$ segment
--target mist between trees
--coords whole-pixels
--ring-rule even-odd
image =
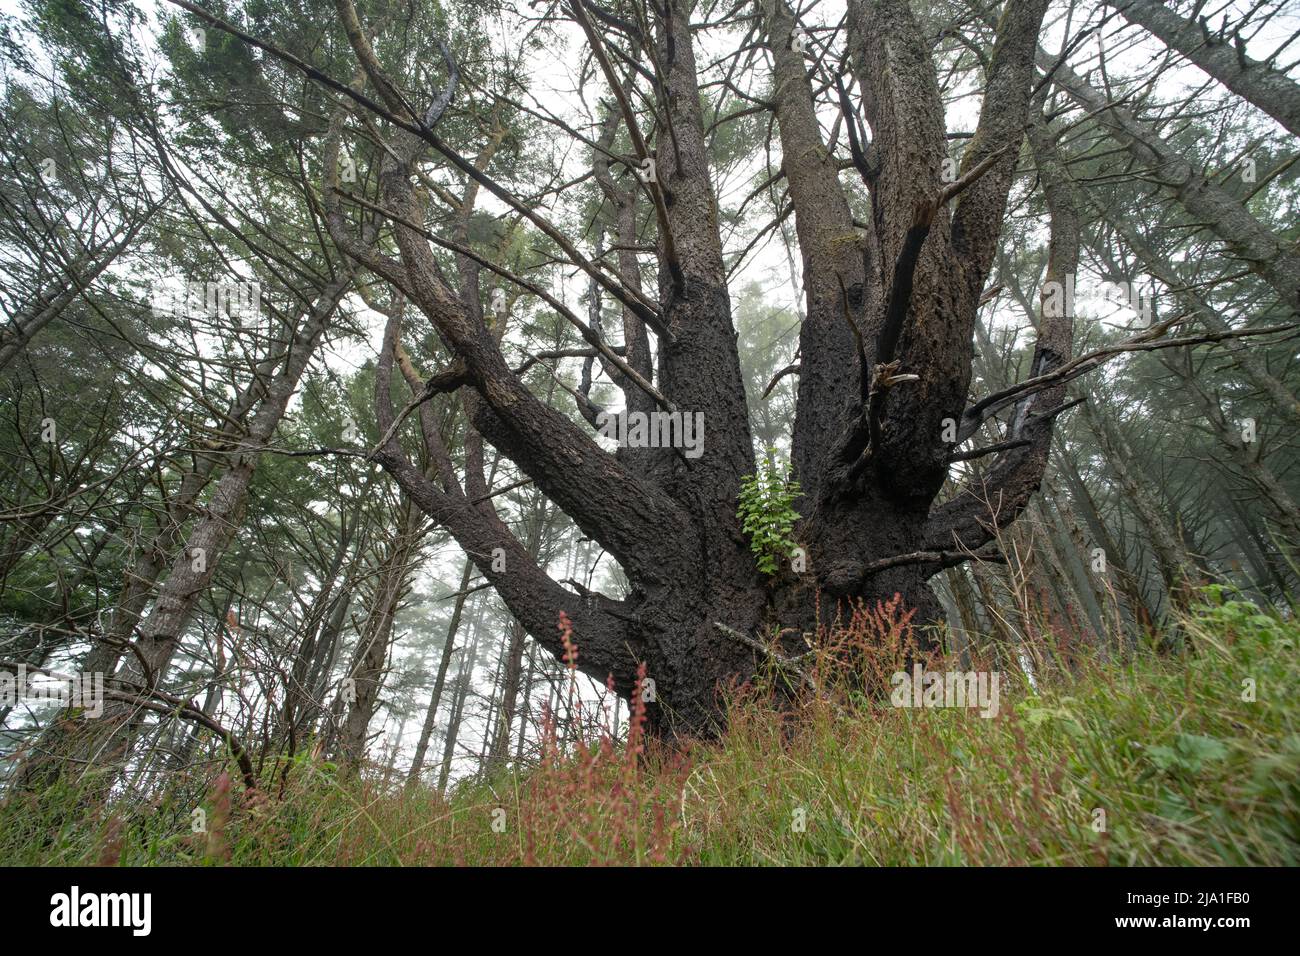
[[[428,0],[201,4],[25,0],[0,19],[0,394],[0,669],[104,675],[103,714],[13,697],[0,705],[4,795],[84,784],[88,800],[143,804],[182,777],[201,789],[223,770],[272,795],[302,760],[391,787],[433,787],[536,765],[544,742],[626,735],[631,701],[657,741],[713,740],[726,731],[725,689],[767,679],[782,708],[819,689],[801,663],[838,619],[894,600],[909,612],[915,659],[938,651],[1034,675],[1033,638],[1046,630],[1117,664],[1144,646],[1181,654],[1176,617],[1208,583],[1290,616],[1300,532],[1296,469],[1300,15],[1284,2],[851,0],[847,3]]]

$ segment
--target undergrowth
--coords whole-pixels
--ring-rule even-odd
[[[255,792],[222,775],[213,780],[179,779],[147,806],[108,805],[73,815],[60,803],[78,798],[67,790],[7,799],[0,807],[0,857],[12,864],[451,865],[586,864],[1295,865],[1300,857],[1300,742],[1291,701],[1297,687],[1297,624],[1211,589],[1177,624],[1178,654],[1143,647],[1119,660],[1049,633],[1034,635],[1035,646],[990,651],[990,661],[934,654],[924,664],[930,669],[979,670],[1001,659],[1028,663],[1001,674],[999,712],[985,719],[976,708],[894,708],[880,682],[917,660],[910,627],[894,605],[860,611],[839,627],[823,628],[799,664],[729,695],[727,733],[719,741],[670,747],[646,738],[644,706],[637,693],[626,741],[599,738],[562,746],[549,723],[540,762],[460,784],[445,798],[422,786],[381,788],[373,779],[342,779],[334,765],[300,756]],[[774,704],[770,686],[780,680],[813,686],[796,706]],[[856,680],[846,681],[828,662],[845,660],[845,647],[858,648]],[[195,808],[203,810],[204,832],[192,832]]]

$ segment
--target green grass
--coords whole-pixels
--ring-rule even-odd
[[[1178,624],[1185,651],[1173,656],[1142,649],[1121,663],[1106,663],[1078,651],[1037,654],[1036,691],[1025,678],[1003,673],[999,716],[987,720],[971,709],[893,709],[886,700],[849,706],[814,700],[796,714],[778,714],[758,690],[734,700],[726,739],[674,752],[651,745],[640,755],[602,741],[523,770],[460,786],[445,801],[424,788],[380,790],[364,781],[342,782],[330,765],[301,759],[290,767],[283,795],[249,797],[237,784],[181,781],[155,807],[102,808],[51,831],[46,824],[68,794],[49,793],[0,806],[0,857],[13,864],[454,865],[583,864],[992,865],[1294,865],[1300,858],[1300,738],[1294,720],[1300,626],[1214,592]],[[204,808],[208,833],[191,833],[191,811]],[[1254,681],[1255,701],[1244,700],[1247,680]]]

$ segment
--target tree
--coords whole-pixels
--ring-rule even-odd
[[[1292,232],[1254,196],[1215,170],[1198,127],[1135,83],[1086,69],[1077,48],[1106,22],[1155,42],[1103,9],[1067,24],[1060,54],[1043,49],[1048,0],[1006,0],[996,12],[933,0],[850,0],[844,20],[827,24],[781,0],[725,6],[709,0],[562,0],[532,19],[490,0],[390,4],[381,0],[295,0],[288,13],[257,0],[215,8],[168,0],[184,13],[166,27],[166,110],[111,34],[78,3],[47,3],[101,70],[77,82],[109,87],[171,190],[158,211],[133,190],[87,258],[64,270],[105,287],[138,259],[216,269],[229,258],[293,302],[251,340],[219,318],[196,331],[226,345],[218,356],[187,354],[166,365],[174,392],[142,404],[154,420],[180,394],[208,443],[148,501],[109,469],[114,501],[147,532],[100,646],[119,667],[120,714],[173,680],[165,672],[204,614],[223,615],[234,599],[212,563],[246,551],[246,504],[269,460],[314,471],[320,490],[297,489],[290,524],[338,521],[319,541],[292,543],[315,571],[299,589],[265,546],[254,570],[303,613],[267,626],[286,694],[263,664],[261,696],[238,700],[241,736],[275,715],[267,740],[292,750],[322,715],[325,691],[341,673],[361,686],[356,699],[335,698],[330,732],[350,766],[361,766],[383,694],[397,611],[418,567],[428,518],[453,537],[467,558],[410,776],[417,779],[440,720],[443,782],[476,710],[475,667],[500,648],[482,751],[493,767],[508,760],[528,645],[561,659],[560,614],[571,619],[582,672],[628,696],[643,665],[655,685],[647,716],[657,734],[712,734],[721,727],[721,693],[804,650],[804,637],[856,607],[900,598],[932,641],[947,604],[967,635],[1000,625],[997,570],[1020,542],[1042,547],[1028,579],[1056,609],[1104,622],[1104,589],[1075,551],[1089,545],[1108,552],[1137,631],[1217,564],[1211,551],[1229,544],[1280,581],[1266,532],[1294,526],[1296,495],[1284,460],[1262,461],[1234,429],[1239,412],[1277,401],[1292,425],[1295,391],[1276,361],[1237,350],[1222,370],[1204,345],[1240,336],[1256,314],[1289,322],[1300,290]],[[1194,397],[1243,486],[1264,498],[1264,518],[1206,505],[1213,467],[1187,469],[1172,486],[1141,466],[1202,447],[1186,422],[1141,445],[1115,408],[1154,402],[1169,389]],[[293,399],[338,331],[382,330],[377,357],[361,335],[367,419],[338,439],[293,424]],[[1084,271],[1118,276],[1143,261],[1182,309],[1134,332],[1077,331],[1066,291]],[[545,537],[552,515],[604,549],[621,593],[552,577]],[[534,95],[525,59],[569,41],[576,43],[574,109],[562,113]],[[781,242],[799,306],[784,314],[736,277],[768,241]],[[740,505],[762,473],[780,512],[760,521],[789,552],[757,562]],[[1181,364],[1141,360],[1095,384],[1085,427],[1058,417],[1087,397],[1072,383],[1116,355],[1175,348]],[[41,539],[77,528],[52,519],[3,540],[22,574],[35,573]],[[511,618],[461,627],[474,569],[500,596]],[[24,369],[64,342],[57,312],[10,350]],[[214,721],[235,678],[219,645],[202,714]],[[340,471],[380,467],[390,516]],[[755,458],[772,445],[788,451],[798,494]],[[135,223],[159,245],[150,257],[127,256],[115,243]],[[1137,200],[1160,206],[1160,229],[1119,214]],[[1033,336],[993,326],[1006,295]],[[21,330],[44,294],[37,284],[12,306]],[[485,37],[484,11],[519,28],[502,39]],[[1251,136],[1246,121],[1224,124],[1224,140]],[[186,42],[183,26],[206,30],[203,50]],[[721,183],[743,169],[744,199]],[[44,466],[31,455],[15,488]]]
[[[1269,63],[1252,60],[1246,53],[1241,31],[1247,24],[1243,22],[1236,25],[1229,40],[1226,15],[1222,30],[1212,32],[1204,15],[1196,22],[1186,19],[1156,0],[1109,0],[1125,19],[1142,27],[1193,62],[1228,88],[1270,115],[1295,135],[1300,135],[1300,85]]]
[[[446,475],[432,482],[408,459],[388,384],[401,345],[402,323],[390,320],[379,365],[375,414],[384,438],[372,455],[428,515],[447,527],[530,633],[555,656],[562,653],[554,621],[568,611],[583,647],[582,670],[629,693],[638,663],[645,661],[659,694],[649,720],[659,732],[707,733],[717,728],[717,688],[756,673],[754,644],[735,635],[799,636],[853,604],[900,596],[926,622],[941,612],[927,581],[943,569],[978,556],[1026,508],[1044,475],[1055,414],[1066,408],[1064,382],[1098,362],[1071,363],[1071,315],[1050,305],[1050,287],[1069,280],[1077,252],[1078,209],[1053,165],[1050,130],[1040,132],[1034,158],[1046,184],[1054,251],[1029,381],[969,403],[974,323],[984,296],[1036,89],[1035,61],[1062,88],[1096,111],[1095,91],[1037,45],[1046,2],[1014,0],[1005,4],[983,72],[982,109],[959,162],[949,155],[935,61],[917,18],[903,0],[850,2],[845,35],[813,40],[784,2],[742,15],[772,65],[771,95],[746,98],[776,121],[800,252],[806,308],[799,339],[799,385],[793,437],[794,472],[803,489],[796,532],[802,557],[772,577],[756,568],[734,514],[741,481],[756,469],[724,263],[696,36],[703,27],[690,3],[669,1],[645,11],[568,2],[563,13],[580,29],[613,103],[601,141],[586,140],[605,193],[615,207],[613,234],[621,251],[636,245],[638,224],[608,180],[613,164],[638,174],[654,247],[655,296],[646,294],[635,257],[599,265],[576,240],[438,132],[461,78],[456,59],[443,45],[446,79],[419,109],[377,49],[351,0],[337,0],[335,10],[372,97],[299,64],[360,114],[384,120],[389,141],[371,198],[328,186],[330,236],[360,264],[410,297],[448,352],[447,366],[413,391],[416,399],[457,390],[474,428],[618,561],[632,586],[624,600],[566,589],[546,576],[492,509]],[[567,316],[623,391],[625,408],[704,417],[709,438],[700,458],[679,449],[605,451],[590,432],[537,399],[506,361],[487,309],[480,266]],[[604,341],[598,322],[585,323],[543,290],[432,229],[424,157],[431,150],[452,174],[486,191],[532,225],[624,312],[624,358]],[[1295,299],[1291,253],[1233,200],[1187,175],[1179,195],[1193,212],[1217,208],[1223,237],[1249,254],[1287,306]],[[869,218],[860,219],[817,115],[832,88],[852,165],[869,193]],[[393,228],[393,255],[359,247],[343,213],[344,203],[382,212]],[[1186,164],[1123,110],[1110,109],[1115,133],[1138,156]],[[940,501],[952,461],[996,454],[977,481]],[[994,414],[1010,411],[1003,439],[981,452],[955,453]],[[460,281],[448,280],[435,250],[455,251]],[[657,370],[635,342],[651,334]],[[335,168],[339,143],[329,141],[324,165]],[[579,409],[592,425],[599,419],[580,394]],[[625,152],[608,133],[617,121]],[[438,440],[423,428],[426,450]]]
[[[800,332],[801,367],[794,437],[795,470],[804,490],[798,538],[808,554],[808,571],[767,578],[756,569],[735,514],[741,480],[755,464],[712,183],[690,6],[670,1],[637,22],[577,1],[565,11],[582,28],[617,105],[636,165],[648,170],[642,198],[653,209],[657,294],[652,299],[617,270],[597,268],[568,237],[449,145],[437,132],[457,68],[448,54],[448,81],[426,109],[416,110],[380,61],[354,6],[339,0],[338,17],[376,100],[348,91],[353,103],[388,121],[393,148],[382,161],[376,204],[392,221],[398,256],[357,254],[358,262],[409,295],[448,347],[455,372],[428,380],[425,390],[460,388],[473,426],[621,564],[633,587],[626,600],[574,593],[548,578],[489,507],[474,504],[457,484],[427,480],[402,450],[388,384],[402,331],[390,321],[381,360],[376,415],[386,439],[374,456],[424,511],[449,529],[532,635],[553,654],[562,653],[555,626],[559,611],[568,611],[582,646],[582,669],[628,693],[642,660],[657,683],[651,724],[663,731],[701,733],[716,728],[718,687],[756,672],[755,651],[730,635],[811,631],[815,617],[849,601],[876,601],[899,593],[927,619],[939,614],[926,580],[991,539],[986,498],[1000,498],[995,524],[1012,521],[1038,484],[1050,433],[1050,401],[1021,419],[1028,443],[1004,453],[995,482],[935,509],[953,448],[945,422],[966,422],[972,327],[984,291],[1029,111],[1036,41],[1046,2],[1011,2],[1002,19],[985,86],[986,109],[954,175],[950,174],[936,70],[914,15],[897,0],[852,4],[848,47],[873,139],[865,151],[851,111],[858,163],[872,197],[871,222],[855,224],[837,164],[820,136],[813,87],[789,7],[772,5],[751,24],[772,56],[775,113],[786,167],[802,259],[808,311]],[[529,393],[509,367],[484,316],[481,288],[446,281],[431,245],[416,161],[428,149],[526,218],[655,336],[658,347],[657,383],[601,349],[601,357],[620,372],[628,406],[649,392],[661,413],[703,414],[707,430],[706,451],[694,461],[672,447],[643,456],[607,453],[588,432]],[[615,69],[644,55],[653,65],[654,126],[648,137],[623,87],[638,80]],[[1045,348],[1036,372],[1049,372],[1068,356],[1068,334]],[[330,232],[345,252],[357,246],[336,210]]]

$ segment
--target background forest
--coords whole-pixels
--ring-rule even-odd
[[[957,0],[675,3],[462,0],[3,1],[0,44],[0,671],[104,675],[103,717],[51,700],[0,698],[0,852],[15,862],[528,863],[1295,863],[1300,839],[1300,738],[1294,714],[1300,533],[1296,316],[1300,301],[1300,9],[1284,0],[1053,0],[1024,31],[1023,91],[998,84],[1029,3]],[[808,223],[825,207],[798,167],[829,168],[854,246],[871,230],[889,263],[899,214],[887,199],[917,159],[891,139],[890,100],[869,61],[895,23],[932,61],[947,154],[933,159],[955,223],[988,220],[987,277],[970,302],[969,383],[937,357],[929,365],[959,393],[946,457],[924,508],[941,515],[1028,462],[1038,468],[1006,522],[986,496],[985,542],[890,534],[843,597],[833,576],[800,587],[789,549],[830,566],[816,528],[844,525],[795,420],[859,397],[874,452],[862,501],[893,485],[871,476],[887,453],[899,485],[928,483],[917,440],[891,430],[920,412],[872,418],[876,394],[906,388],[866,359],[862,330],[819,271]],[[708,410],[704,463],[736,435],[738,465],[688,492],[735,514],[745,474],[765,475],[746,505],[782,544],[766,573],[748,528],[734,556],[698,558],[671,521],[623,515],[660,507],[620,472],[559,472],[601,412],[692,406],[691,377],[669,364],[691,344],[673,317],[701,256],[688,223],[713,218],[728,303],[717,352],[733,337],[743,391],[732,419]],[[615,663],[599,620],[696,620],[653,573],[672,547],[690,576],[746,580],[744,593],[710,592],[698,623],[720,643]],[[1004,674],[1001,717],[891,708],[879,681],[919,659]],[[698,126],[713,203],[643,174],[651,152],[666,183],[686,182],[687,119]],[[922,262],[905,329],[962,311]],[[627,474],[679,489],[679,465],[599,439]],[[1060,369],[1032,418],[1023,394],[984,417],[961,406]],[[691,38],[698,89],[684,95],[662,44],[680,14]],[[846,393],[819,404],[814,325],[851,351],[825,380]],[[685,672],[702,659],[736,678],[713,713]],[[532,434],[497,403],[496,361],[538,423]],[[713,612],[755,595],[764,609],[727,624]],[[783,100],[790,74],[807,81],[806,112]],[[1012,139],[994,149],[996,115],[1019,111]],[[464,304],[468,333],[437,311],[448,294]],[[1002,175],[1006,208],[976,206]],[[433,123],[398,124],[403,101]],[[801,117],[817,145],[792,150]],[[887,576],[922,561],[924,577]]]

